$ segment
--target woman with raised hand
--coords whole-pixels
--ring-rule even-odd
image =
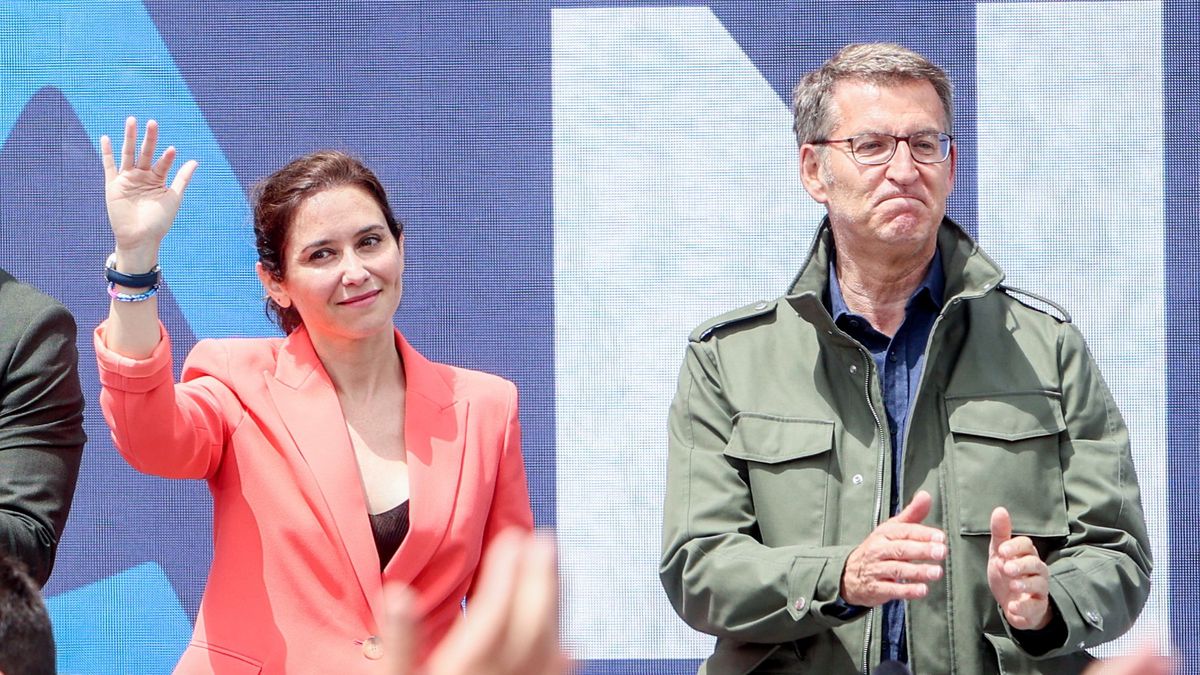
[[[260,279],[285,338],[201,340],[187,357],[179,384],[173,380],[168,336],[156,313],[159,282],[158,252],[197,165],[187,161],[168,187],[166,178],[177,153],[168,147],[156,162],[157,124],[148,121],[141,149],[135,153],[137,122],[127,119],[119,167],[108,137],[101,138],[108,210],[117,248],[105,267],[112,301],[109,318],[95,332],[104,414],[118,449],[134,468],[157,476],[206,479],[213,497],[213,560],[192,640],[177,667],[176,673],[379,673],[383,662],[384,582],[409,586],[422,633],[417,645],[421,659],[433,649],[461,613],[461,601],[471,590],[481,556],[502,530],[533,528],[520,445],[516,389],[502,378],[431,362],[420,355],[392,325],[402,292],[404,237],[378,178],[355,158],[327,150],[294,160],[258,184],[253,211]]]

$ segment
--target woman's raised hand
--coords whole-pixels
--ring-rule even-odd
[[[137,120],[130,116],[125,122],[124,137],[119,168],[115,162],[111,139],[102,135],[100,142],[104,170],[107,209],[118,252],[153,262],[160,244],[170,228],[178,210],[185,190],[198,164],[195,160],[188,161],[179,170],[169,187],[165,181],[176,156],[175,147],[169,147],[154,161],[158,130],[155,120],[148,121],[140,151],[135,155],[137,136]]]

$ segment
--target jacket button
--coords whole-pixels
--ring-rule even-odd
[[[363,641],[362,646],[363,655],[368,659],[373,660],[378,660],[382,658],[384,650],[382,642],[380,638],[376,636],[371,636]]]
[[[794,603],[794,608],[798,611],[803,610],[805,606],[806,602],[804,598],[800,596]]]
[[[1086,612],[1086,617],[1090,623],[1096,624],[1100,622],[1100,616],[1095,610]]]
[[[854,485],[861,485],[864,481],[864,477],[860,474],[856,474],[852,476],[852,481]]]
[[[850,364],[849,369],[850,373],[853,374],[857,373],[858,368],[856,364]]]

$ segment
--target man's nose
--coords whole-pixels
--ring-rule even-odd
[[[899,140],[893,155],[888,163],[887,176],[892,180],[898,183],[907,184],[915,181],[919,175],[917,164],[913,158],[910,145],[907,140]]]

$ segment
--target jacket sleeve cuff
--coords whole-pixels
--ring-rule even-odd
[[[1013,627],[1004,619],[1005,628],[1010,639],[1026,653],[1035,658],[1041,657],[1061,648],[1067,644],[1068,629],[1054,599],[1050,597],[1048,602],[1051,614],[1050,622],[1044,628],[1036,630],[1021,630]],[[1003,609],[1000,608],[1001,617],[1004,617]]]
[[[825,549],[826,554],[819,558],[798,558],[793,569],[793,582],[791,586],[789,611],[796,620],[811,612],[813,619],[822,625],[834,627],[849,623],[867,612],[844,612],[845,607],[854,608],[840,599],[842,574],[848,557],[852,550],[852,545]],[[797,568],[808,570],[812,580],[807,597],[800,590],[807,585],[794,583]]]
[[[1001,610],[1001,617],[1009,638],[1032,658],[1039,659],[1053,658],[1082,650],[1108,639],[1104,632],[1104,617],[1096,603],[1088,603],[1080,598],[1076,598],[1069,589],[1071,577],[1081,573],[1077,568],[1051,575],[1049,600],[1056,615],[1049,626],[1041,631],[1021,631],[1010,627]],[[1053,635],[1047,632],[1057,628]]]
[[[105,339],[107,328],[107,320],[96,328],[93,335],[93,343],[98,363],[100,384],[105,388],[132,393],[144,393],[165,384],[173,384],[172,364],[170,342],[164,326],[159,322],[160,340],[150,356],[145,359],[136,359],[120,355],[106,346]]]

